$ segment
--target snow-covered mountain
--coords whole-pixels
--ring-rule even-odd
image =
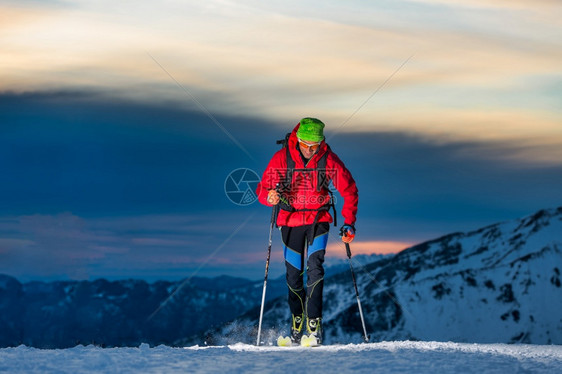
[[[362,266],[358,261],[354,262],[367,328],[372,341],[407,340],[471,342],[486,343],[498,342],[509,343],[562,344],[562,207],[555,209],[543,210],[525,218],[492,225],[473,232],[452,234],[414,246],[396,255]],[[324,327],[326,343],[360,342],[362,329],[349,270],[326,279],[324,291]],[[210,335],[214,337],[210,343],[222,343],[239,340],[250,342],[255,339],[258,311],[254,309]],[[263,341],[271,341],[281,332],[287,333],[289,314],[284,296],[266,303]]]
[[[253,281],[247,279],[224,276],[213,278],[194,277],[180,282],[158,282],[150,284],[140,280],[106,281],[102,279],[94,281],[37,282],[21,283],[13,277],[0,274],[0,347],[17,346],[21,344],[41,348],[61,348],[72,347],[78,344],[95,344],[101,346],[137,346],[141,343],[179,345],[188,336],[192,336],[231,320],[257,305],[261,300],[263,280]],[[276,279],[270,278],[268,282],[268,296],[273,297],[287,294],[284,276]],[[341,270],[345,262],[333,260],[326,272],[333,275]],[[379,257],[363,256],[364,261]]]
[[[72,347],[78,344],[93,344],[101,346],[138,346],[142,343],[174,345],[178,340],[233,319],[259,302],[261,295],[261,282],[224,276],[213,278],[194,278],[180,282],[158,282],[150,284],[141,280],[105,281],[30,282],[22,284],[12,277],[0,274],[0,347],[24,345],[41,348],[61,348]],[[285,281],[272,280],[271,291],[274,296],[285,292]]]

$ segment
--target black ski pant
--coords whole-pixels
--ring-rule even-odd
[[[288,291],[288,301],[291,313],[295,315],[305,314],[309,319],[322,317],[323,290],[324,270],[323,265],[329,229],[329,223],[322,222],[314,226],[310,225],[294,227],[281,226],[282,241],[283,239]],[[306,265],[306,272],[307,276],[306,289],[304,287],[304,267],[305,257],[307,257]],[[309,237],[314,239],[309,246],[307,241]]]

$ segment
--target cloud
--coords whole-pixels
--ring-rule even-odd
[[[294,8],[283,9],[258,2],[208,2],[204,4],[181,3],[172,1],[154,9],[112,2],[80,3],[71,7],[47,11],[38,10],[33,22],[26,21],[27,8],[6,7],[17,21],[7,25],[2,38],[4,52],[0,64],[0,85],[4,90],[87,89],[112,92],[112,96],[154,103],[174,103],[177,107],[196,108],[193,103],[145,52],[150,52],[168,71],[214,114],[265,118],[274,123],[284,124],[288,113],[295,113],[296,118],[313,113],[331,123],[341,123],[410,56],[415,56],[354,119],[354,128],[364,131],[397,130],[465,139],[520,139],[556,136],[558,144],[562,141],[555,125],[560,122],[560,111],[544,107],[544,101],[555,103],[560,91],[548,93],[544,81],[559,79],[562,57],[559,39],[560,20],[550,17],[546,1],[536,5],[520,1],[515,9],[508,5],[499,10],[483,6],[482,11],[467,12],[462,1],[447,7],[436,7],[435,2],[402,2],[384,9],[357,3],[352,6],[331,4],[319,11],[319,6],[296,3]],[[536,13],[519,12],[518,7],[522,4]],[[504,20],[509,21],[511,27],[504,27]],[[353,131],[347,125],[342,131]]]
[[[414,58],[329,141],[351,170],[360,188],[357,248],[369,251],[385,243],[411,243],[459,230],[465,231],[558,204],[562,185],[561,156],[559,54],[556,41],[533,42],[555,25],[540,26],[528,39],[486,32],[467,21],[467,30],[438,22],[422,28],[364,24],[340,23],[333,17],[272,13],[257,21],[251,8],[213,9],[213,2],[192,6],[199,19],[179,25],[160,16],[143,27],[134,14],[121,18],[98,8],[92,15],[83,8],[40,14],[41,23],[11,23],[0,31],[1,53],[0,86],[15,92],[0,94],[0,196],[11,196],[1,206],[0,271],[39,277],[181,277],[205,263],[202,273],[262,276],[269,219],[267,209],[256,205],[246,209],[232,205],[224,195],[224,180],[231,170],[248,166],[260,173],[276,149],[275,143],[305,115],[315,115],[325,120],[330,135],[418,46]],[[152,54],[181,82],[193,92],[256,159],[253,163],[212,123],[146,54],[145,38]],[[226,246],[221,244],[253,212],[259,212]],[[92,40],[91,28],[100,29],[100,40]],[[225,24],[208,21],[220,13]],[[205,264],[210,253],[219,247],[216,258]],[[69,27],[86,28],[68,36]],[[538,21],[529,19],[521,34]],[[106,50],[104,40],[117,35]],[[273,257],[281,259],[278,242]],[[61,47],[61,56],[49,58]],[[221,24],[222,32],[211,30]]]
[[[560,164],[540,164],[522,161],[518,153],[526,150],[525,146],[510,143],[494,142],[482,143],[478,142],[436,141],[423,137],[399,133],[374,134],[363,133],[359,134],[340,134],[331,140],[332,148],[346,164],[354,176],[359,188],[360,202],[357,225],[358,239],[363,240],[419,242],[457,231],[466,231],[479,228],[493,223],[522,216],[546,207],[553,207],[559,205],[559,189],[562,184],[562,170]]]
[[[101,235],[88,229],[84,220],[69,213],[63,213],[56,215],[35,215],[3,218],[0,230],[4,238],[1,244],[3,249],[0,272],[18,275],[24,274],[39,277],[60,276],[64,273],[67,277],[81,279],[87,275],[85,265],[89,262],[106,258],[108,253],[123,253],[127,250],[119,245],[119,240]],[[104,246],[97,245],[105,242]]]
[[[507,2],[500,0],[409,0],[409,1],[427,4],[437,4],[450,7],[458,7],[456,6],[471,8],[493,9],[514,10],[520,10],[520,9],[540,11],[549,11],[554,8],[559,8],[560,6],[559,2],[555,0],[515,0]]]
[[[350,246],[352,249],[352,255],[367,254],[390,254],[397,253],[412,246],[414,243],[410,242],[388,241],[368,241],[354,240]],[[344,244],[340,242],[328,244],[327,251],[330,255],[332,255],[343,258],[347,258],[347,256]]]
[[[67,212],[58,214],[35,214],[30,216],[4,217],[0,220],[0,233],[3,238],[0,242],[0,273],[8,273],[28,279],[47,278],[53,277],[79,279],[108,276],[121,278],[123,273],[134,274],[138,277],[144,277],[144,272],[160,272],[160,278],[165,280],[174,269],[182,268],[185,275],[197,267],[204,266],[210,261],[209,268],[219,267],[225,272],[225,265],[233,264],[232,243],[227,243],[230,249],[216,250],[237,223],[232,213],[224,212],[220,218],[214,214],[198,215],[146,215],[142,216],[85,218]],[[221,223],[222,229],[217,229],[217,222]],[[233,248],[240,248],[240,241]],[[213,258],[208,257],[213,251]]]
[[[23,247],[29,246],[34,244],[34,242],[30,240],[24,239],[12,239],[0,238],[0,254],[7,254],[12,252],[13,251]]]

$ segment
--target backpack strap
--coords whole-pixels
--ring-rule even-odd
[[[323,189],[327,191],[330,195],[330,199],[326,206],[328,211],[331,206],[333,212],[334,226],[337,226],[337,214],[335,208],[334,200],[332,191],[328,188],[331,180],[326,166],[327,164],[327,157],[331,150],[330,146],[326,144],[328,149],[319,160],[317,164],[317,191],[319,192]]]
[[[285,147],[286,153],[286,162],[287,166],[285,176],[281,182],[279,188],[279,192],[287,192],[291,190],[292,178],[294,170],[296,166],[295,162],[292,158],[290,154],[289,145],[289,139],[291,135],[290,132],[286,134],[285,138],[277,141],[277,144],[281,144],[284,149]]]
[[[285,145],[286,153],[286,162],[287,166],[286,170],[285,177],[281,184],[281,192],[287,192],[291,191],[292,187],[292,182],[294,171],[296,167],[296,164],[292,157],[291,158],[289,147]]]
[[[317,193],[324,189],[329,191],[329,185],[330,181],[326,170],[327,160],[328,153],[332,151],[327,144],[328,149],[318,161],[316,169],[317,173]]]

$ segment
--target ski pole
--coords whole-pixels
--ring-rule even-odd
[[[367,334],[364,318],[361,304],[357,285],[351,259],[351,252],[349,243],[345,243],[346,249],[347,254],[351,271],[352,278],[356,296],[360,315],[364,335],[363,337],[366,344],[369,340],[369,336]]]
[[[272,235],[273,227],[275,222],[277,205],[272,208],[272,213],[271,218],[269,234],[269,242],[267,252],[267,258],[265,268],[265,273],[263,289],[262,296],[260,312],[258,328],[257,339],[256,345],[259,346],[260,344],[261,329],[263,316],[265,299],[267,283],[269,266],[271,252],[272,242]]]

